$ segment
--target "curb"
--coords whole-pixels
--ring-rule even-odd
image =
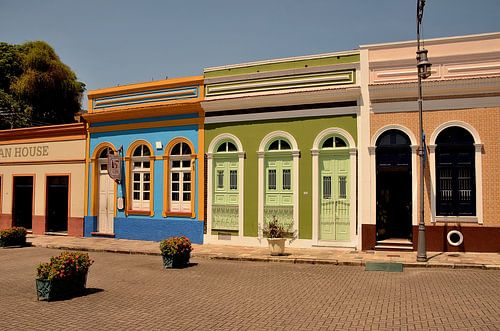
[[[291,258],[275,256],[234,256],[226,255],[226,256],[207,253],[194,253],[191,257],[212,260],[219,260],[249,262],[267,262],[282,263],[299,264],[322,265],[330,265],[349,266],[362,267],[366,266],[366,262],[375,262],[370,260],[357,260],[353,261],[349,260],[325,259],[303,258],[297,257]],[[376,262],[385,263],[383,262],[392,263],[396,262],[402,264],[404,268],[420,268],[431,269],[435,268],[454,269],[496,270],[500,270],[500,265],[493,265],[466,263],[449,263],[409,262],[387,261],[380,260]],[[80,247],[50,244],[42,244],[30,243],[32,247],[36,247],[66,250],[75,250],[91,252],[103,252],[136,255],[144,255],[161,256],[160,252],[143,251],[106,248],[98,248]]]

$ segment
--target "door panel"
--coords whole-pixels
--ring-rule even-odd
[[[292,156],[281,156],[277,157],[270,156],[266,156],[265,165],[265,194],[264,221],[267,222],[276,217],[279,222],[290,228],[293,227],[293,178],[294,174]]]
[[[346,152],[341,154],[332,154],[320,155],[319,184],[320,188],[319,217],[319,240],[342,241],[346,241],[350,240],[350,192],[349,185],[350,181],[349,172],[349,156]]]
[[[225,157],[214,158],[213,184],[213,200],[214,202],[212,206],[212,230],[218,230],[239,231],[239,195],[238,178],[240,174],[238,173],[239,163],[237,156],[232,157],[224,156]]]
[[[105,163],[100,165],[99,184],[99,202],[98,200],[99,207],[98,224],[97,231],[104,233],[114,233],[114,228],[113,224],[114,220],[114,203],[115,199],[114,190],[114,182],[109,176],[107,172]]]

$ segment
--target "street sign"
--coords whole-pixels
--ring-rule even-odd
[[[108,175],[113,179],[117,181],[120,181],[122,177],[122,160],[120,156],[112,154],[108,154]]]

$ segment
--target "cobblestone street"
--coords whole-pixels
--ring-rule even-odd
[[[94,252],[88,253],[96,261],[90,270],[86,295],[68,300],[51,302],[37,302],[35,290],[35,268],[38,263],[47,261],[50,256],[60,254],[58,250],[31,247],[15,249],[0,249],[0,310],[3,330],[61,330],[66,329],[109,330],[195,329],[214,330],[250,329],[255,330],[283,330],[287,329],[310,330],[415,330],[500,330],[500,270],[483,270],[424,268],[405,269],[403,273],[367,272],[361,267],[347,266],[225,261],[201,259],[195,259],[189,268],[178,270],[164,270],[159,256],[117,254]]]

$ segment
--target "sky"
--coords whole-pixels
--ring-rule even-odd
[[[80,81],[84,82],[89,90],[174,77],[203,75],[203,68],[253,61],[357,49],[359,45],[410,40],[416,39],[416,0],[196,0],[186,1],[156,0],[0,0],[0,41],[17,44],[32,40],[43,40],[52,45],[63,62],[72,68]],[[423,20],[423,38],[431,38],[483,33],[500,31],[500,0],[427,0]],[[82,106],[86,109],[86,99]]]

